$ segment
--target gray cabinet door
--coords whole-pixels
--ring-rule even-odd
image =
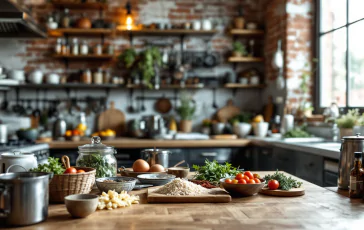
[[[323,157],[315,155],[300,152],[296,154],[297,158],[296,159],[296,176],[303,179],[320,186],[323,186],[323,175],[324,177],[323,168]]]
[[[255,162],[255,167],[257,171],[274,171],[275,169],[273,155],[273,148],[263,147],[257,147],[253,150],[255,150],[255,153],[254,153],[256,157],[254,158]]]
[[[274,158],[274,162],[275,170],[277,169],[281,171],[285,171],[286,172],[294,175],[296,170],[294,169],[296,168],[295,166],[296,160],[295,162],[296,156],[296,152],[295,152],[291,150],[280,148],[274,148],[273,154]]]

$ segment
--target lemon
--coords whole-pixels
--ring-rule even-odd
[[[84,124],[80,123],[79,125],[78,123],[77,129],[81,131],[86,131],[87,130],[87,126]]]
[[[259,123],[260,122],[264,122],[264,119],[262,115],[258,115],[254,117],[253,122]]]

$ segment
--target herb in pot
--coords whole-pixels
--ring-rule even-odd
[[[97,153],[84,154],[83,158],[77,161],[77,166],[82,167],[88,167],[95,168],[96,170],[96,177],[100,178],[101,177],[111,177],[116,176],[116,170],[117,166],[116,165],[116,161],[114,164],[114,161],[109,159],[110,155],[104,155]]]
[[[293,188],[297,188],[301,187],[302,183],[303,182],[299,182],[291,177],[288,177],[286,176],[282,173],[277,170],[273,175],[266,175],[264,178],[267,184],[270,180],[276,180],[279,182],[279,186],[278,189],[287,190],[289,190]]]
[[[37,168],[30,169],[29,171],[34,172],[39,172],[54,173],[54,175],[60,175],[64,173],[65,169],[62,164],[63,163],[60,163],[58,158],[56,158],[48,157],[48,162],[50,163],[43,164],[39,164]]]

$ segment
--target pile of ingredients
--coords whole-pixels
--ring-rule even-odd
[[[156,193],[173,196],[184,196],[189,195],[194,196],[208,192],[208,189],[205,188],[201,186],[185,180],[178,178],[177,178],[172,181],[166,184],[153,192]]]
[[[99,199],[97,209],[101,210],[105,209],[109,210],[116,209],[122,207],[128,207],[132,205],[133,204],[138,204],[139,202],[139,196],[131,195],[129,195],[126,191],[122,191],[119,195],[117,192],[109,190],[108,193],[103,192],[99,197]]]
[[[204,180],[189,180],[193,183],[201,186],[208,189],[215,188],[216,188],[218,187],[214,185],[209,182],[210,181]]]
[[[291,177],[288,177],[286,176],[282,173],[277,170],[273,175],[267,175],[263,178],[266,180],[267,185],[270,190],[280,189],[283,190],[287,190],[287,191],[293,188],[300,188],[302,184],[302,182],[299,182]]]

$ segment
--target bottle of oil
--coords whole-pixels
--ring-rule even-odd
[[[354,155],[355,158],[354,163],[354,168],[351,170],[350,175],[350,181],[349,194],[350,198],[361,198],[363,193],[363,181],[362,177],[363,173],[362,164],[362,152],[355,152]]]

